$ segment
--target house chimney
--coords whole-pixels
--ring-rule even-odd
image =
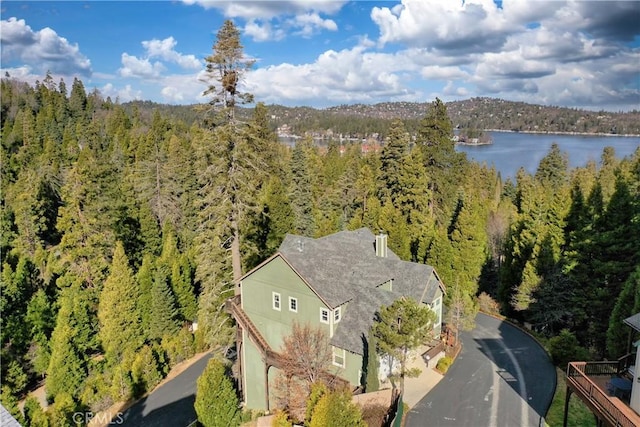
[[[386,258],[387,256],[387,235],[383,233],[380,231],[378,235],[376,235],[375,245],[376,255],[376,256]]]

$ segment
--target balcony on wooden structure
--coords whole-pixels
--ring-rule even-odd
[[[573,393],[584,402],[594,414],[597,426],[632,427],[640,426],[640,374],[637,369],[640,365],[640,351],[631,352],[640,342],[631,345],[632,337],[640,331],[640,313],[623,320],[632,329],[629,335],[629,353],[616,361],[593,361],[569,362],[567,369],[567,391],[564,412],[564,426],[567,427],[567,420],[569,401]]]

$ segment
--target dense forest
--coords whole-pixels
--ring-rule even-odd
[[[630,158],[618,159],[612,147],[604,150],[600,162],[569,170],[566,155],[554,144],[533,175],[521,169],[514,181],[503,182],[497,171],[470,161],[455,150],[451,137],[455,128],[444,103],[437,99],[426,105],[412,137],[403,120],[390,120],[382,152],[363,154],[358,144],[348,145],[344,154],[333,140],[324,151],[303,138],[292,149],[278,143],[265,106],[259,103],[247,114],[232,114],[244,98],[236,98],[235,80],[211,87],[212,103],[194,112],[195,120],[160,109],[152,111],[103,99],[97,91],[87,93],[81,80],[74,80],[69,91],[65,82],[47,77],[32,86],[7,77],[1,81],[2,177],[1,247],[1,277],[2,403],[27,425],[72,425],[71,414],[80,408],[96,411],[145,393],[156,385],[173,365],[204,349],[225,349],[233,340],[233,324],[221,305],[233,292],[235,279],[275,252],[287,232],[314,237],[363,226],[388,233],[390,247],[403,259],[434,265],[449,290],[446,305],[471,318],[480,307],[499,306],[503,314],[529,324],[543,336],[577,341],[576,356],[617,358],[626,352],[628,333],[621,320],[640,309],[640,149]],[[50,406],[45,414],[36,399],[28,398],[22,411],[17,407],[28,391],[43,383]],[[219,58],[214,55],[207,60],[214,65]]]

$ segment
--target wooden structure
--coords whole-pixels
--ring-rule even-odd
[[[615,396],[610,395],[606,385],[612,378],[625,376],[629,362],[634,354],[630,354],[616,361],[574,362],[570,362],[567,369],[567,391],[565,401],[563,426],[567,427],[568,404],[572,393],[576,394],[589,408],[593,412],[596,419],[596,425],[600,427],[609,426],[618,427],[633,427],[640,426],[640,415],[628,406],[628,403]]]

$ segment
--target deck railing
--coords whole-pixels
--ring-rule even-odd
[[[625,427],[636,427],[640,417],[633,419],[625,413],[623,409],[618,406],[624,404],[615,401],[610,397],[589,378],[589,376],[609,376],[618,374],[619,364],[616,360],[615,362],[570,362],[567,369],[567,383],[581,398],[589,407],[600,415],[600,417],[607,425]]]
[[[280,367],[280,355],[272,349],[266,340],[255,325],[242,309],[240,305],[240,296],[238,295],[228,299],[225,303],[225,309],[234,317],[236,321],[242,328],[246,330],[250,338],[255,344],[262,355],[266,363],[271,366]]]

